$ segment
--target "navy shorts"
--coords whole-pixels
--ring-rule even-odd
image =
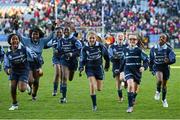
[[[78,67],[78,61],[76,60],[67,60],[69,61],[65,60],[61,60],[60,63],[60,64],[69,68],[69,70],[76,71]]]
[[[159,68],[155,67],[155,72],[159,71],[163,73],[163,80],[168,80],[170,76],[170,69],[168,65],[167,67]]]
[[[113,77],[117,76],[115,75],[120,75],[121,72],[123,72],[123,69],[120,69],[120,62],[114,62],[112,63],[112,67]]]
[[[22,72],[13,72],[13,70],[9,77],[9,80],[24,81],[22,82],[28,83],[29,70],[26,70]]]
[[[104,78],[104,71],[102,66],[97,66],[95,67],[86,67],[85,71],[87,76],[88,77],[92,77],[93,75],[96,79],[100,80],[103,80]]]
[[[60,64],[60,58],[53,56],[52,61],[53,64]]]
[[[140,70],[138,69],[130,69],[125,67],[124,71],[125,77],[126,82],[128,79],[133,79],[135,83],[136,82],[138,84],[140,84],[141,80],[142,73],[138,71]]]
[[[29,62],[30,70],[33,71],[34,71],[42,67],[42,64],[38,64],[34,62]]]
[[[40,68],[41,68],[44,63],[43,58],[42,57],[38,57],[38,59],[33,60],[35,61],[30,61],[29,64],[31,72],[32,71],[34,71]]]

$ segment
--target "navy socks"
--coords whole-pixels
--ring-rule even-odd
[[[97,106],[96,99],[96,95],[91,95],[91,99],[92,99],[93,106]]]

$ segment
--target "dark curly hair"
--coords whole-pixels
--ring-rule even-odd
[[[33,27],[29,32],[29,37],[32,38],[32,33],[34,32],[38,32],[39,34],[40,39],[41,38],[44,37],[44,32],[37,26]]]
[[[17,36],[20,41],[21,41],[21,38],[18,34],[12,33],[10,34],[9,35],[7,40],[10,46],[12,44],[10,43],[13,36]]]

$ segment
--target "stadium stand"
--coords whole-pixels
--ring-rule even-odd
[[[180,30],[180,18],[179,20],[180,12],[180,0],[105,0],[105,4],[102,4],[101,0],[78,0],[78,2],[71,0],[66,0],[64,1],[58,1],[57,7],[58,9],[58,17],[57,24],[59,25],[66,21],[70,21],[74,23],[76,27],[80,28],[97,27],[102,27],[102,12],[104,12],[105,33],[115,33],[121,31],[121,32],[130,31],[140,31],[144,36],[149,37],[149,35],[157,35],[163,32],[168,33],[175,43],[179,44],[180,40],[179,38]],[[29,28],[34,24],[37,24],[43,28],[47,34],[49,28],[47,24],[54,20],[53,4],[48,0],[38,0],[40,1],[31,0],[28,4],[29,6],[23,5],[28,1],[20,0],[24,7],[26,12],[22,12],[21,8],[15,8],[19,6],[13,6],[13,12],[2,13],[2,11],[0,8],[0,14],[2,19],[0,21],[1,25],[0,26],[0,33],[4,33],[4,29],[8,28],[8,26],[11,26],[11,16],[16,13],[18,16],[20,26],[24,28],[23,33],[27,36]],[[104,7],[104,11],[102,11],[102,6]]]

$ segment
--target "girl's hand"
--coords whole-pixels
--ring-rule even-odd
[[[59,56],[57,55],[59,55],[59,51],[57,49],[54,51],[55,55]]]
[[[144,72],[144,67],[140,67],[140,69],[139,69],[141,73]]]
[[[41,68],[40,67],[37,71],[40,77],[43,76],[43,72]]]
[[[165,58],[164,61],[165,63],[169,63],[169,59],[167,58]]]
[[[10,75],[11,73],[11,69],[6,69],[5,71],[7,75]]]

